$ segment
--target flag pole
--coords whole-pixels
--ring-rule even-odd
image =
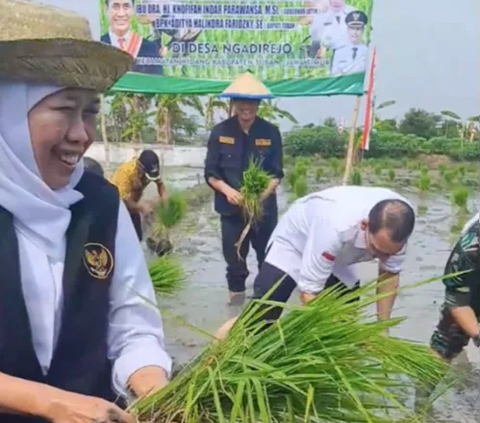
[[[353,166],[356,128],[360,109],[362,96],[357,96],[355,102],[354,110],[352,118],[350,130],[349,135],[349,141],[348,145],[346,161],[345,170],[343,178],[343,185],[347,185]]]

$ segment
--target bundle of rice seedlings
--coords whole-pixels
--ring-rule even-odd
[[[260,167],[258,163],[253,159],[251,159],[247,168],[243,173],[242,184],[240,191],[242,198],[242,202],[241,206],[244,217],[247,224],[239,239],[236,243],[237,253],[240,258],[240,250],[241,246],[253,224],[261,220],[263,213],[263,207],[261,199],[261,196],[269,186],[271,179],[270,175]]]
[[[291,190],[294,190],[295,184],[299,176],[295,168],[292,168],[287,174],[287,181],[289,186]]]
[[[469,196],[469,192],[468,188],[464,187],[458,187],[453,191],[452,196],[452,200],[455,205],[461,209],[459,210],[466,211],[467,209],[468,198]]]
[[[431,186],[431,182],[430,178],[428,174],[422,174],[420,177],[418,184],[419,188],[421,192],[426,192],[430,190]]]
[[[169,255],[165,255],[154,260],[149,265],[149,271],[154,287],[156,294],[162,296],[173,295],[179,292],[184,286],[186,278],[184,271],[179,260]]]
[[[411,412],[402,402],[406,388],[430,386],[437,383],[444,373],[446,366],[426,347],[407,341],[384,336],[384,329],[400,324],[401,318],[385,322],[373,322],[368,313],[369,306],[378,298],[364,295],[361,301],[348,303],[352,296],[340,297],[331,289],[305,307],[298,307],[264,301],[257,302],[245,309],[225,340],[212,343],[195,359],[181,370],[166,388],[151,396],[140,400],[132,408],[140,420],[157,423],[197,423],[346,422],[361,422],[384,423],[395,421],[414,421]],[[285,317],[267,327],[259,321],[261,304],[290,308]],[[365,294],[376,286],[370,285],[361,289],[360,294]]]
[[[456,179],[458,176],[458,172],[456,169],[453,169],[445,171],[444,176],[443,174],[445,182],[449,185],[453,183]]]
[[[302,159],[298,159],[295,164],[295,170],[298,176],[305,176],[306,178],[309,168],[309,161],[303,158]]]
[[[361,173],[359,169],[355,168],[353,171],[351,178],[351,183],[352,185],[361,186],[362,184],[362,177]]]
[[[165,204],[161,204],[157,209],[157,218],[160,230],[165,229],[169,230],[178,225],[185,215],[187,210],[187,202],[185,194],[181,192],[173,192],[169,194],[168,200]]]
[[[396,176],[395,170],[392,168],[391,167],[388,171],[388,178],[392,183],[395,180]]]
[[[295,183],[294,192],[296,198],[300,198],[303,197],[308,194],[308,185],[306,177],[302,175],[303,176],[299,176]]]

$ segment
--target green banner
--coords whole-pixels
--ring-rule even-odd
[[[267,84],[276,96],[363,95],[364,82],[368,61],[371,30],[371,16],[373,0],[298,0],[294,1],[270,0],[229,1],[225,0],[99,0],[101,5],[101,40],[129,52],[136,60],[134,71],[123,77],[112,90],[146,93],[191,94],[218,94],[239,75],[248,70]]]

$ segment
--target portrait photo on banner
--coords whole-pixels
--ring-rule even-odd
[[[181,78],[223,80],[231,80],[247,70],[266,81],[277,81],[289,79],[328,78],[356,74],[365,74],[368,61],[368,47],[371,36],[371,19],[373,0],[253,0],[240,2],[232,0],[101,0],[101,41],[110,44],[130,53],[136,60],[134,72]]]

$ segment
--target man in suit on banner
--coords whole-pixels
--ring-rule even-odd
[[[108,32],[102,35],[101,41],[121,49],[128,53],[136,59],[136,63],[134,68],[134,72],[153,74],[159,75],[163,73],[163,67],[158,63],[161,48],[158,43],[145,39],[140,35],[132,31],[131,22],[132,18],[135,14],[135,9],[134,0],[105,0],[106,13],[109,23],[109,27]]]

